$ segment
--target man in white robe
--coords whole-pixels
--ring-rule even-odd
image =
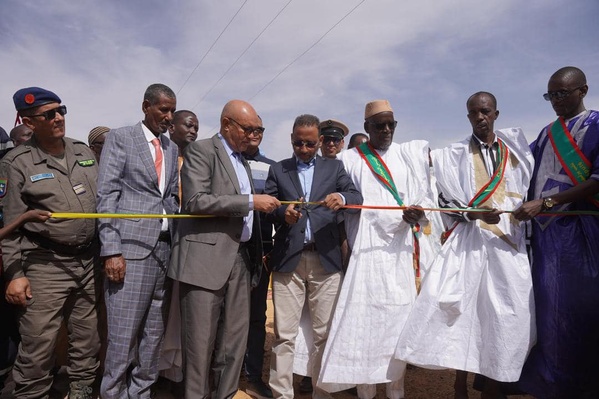
[[[465,140],[433,153],[434,172],[438,183],[440,205],[449,208],[490,208],[490,213],[472,212],[454,213],[451,218],[449,233],[440,253],[429,268],[422,284],[422,289],[399,339],[396,357],[415,365],[432,368],[452,368],[458,370],[456,378],[456,398],[467,398],[466,372],[480,373],[488,378],[483,391],[483,398],[497,398],[499,387],[497,381],[508,382],[518,381],[526,356],[535,340],[534,307],[531,273],[526,251],[524,225],[507,212],[521,206],[528,189],[534,162],[522,130],[518,128],[493,131],[494,122],[499,114],[496,108],[496,99],[491,93],[479,92],[472,95],[467,102],[468,116],[474,133]]]
[[[336,308],[324,354],[318,385],[332,393],[358,384],[358,397],[368,399],[375,397],[377,383],[387,383],[387,396],[391,399],[403,398],[403,378],[407,364],[393,357],[399,334],[409,313],[417,293],[414,263],[414,229],[421,229],[419,236],[421,263],[432,254],[428,221],[423,210],[416,206],[410,206],[404,210],[362,209],[361,214],[345,214],[345,221],[351,254],[348,267]],[[364,204],[397,207],[400,201],[406,204],[416,204],[422,207],[432,207],[434,203],[429,182],[428,142],[416,141],[400,144],[392,143],[396,123],[389,101],[377,100],[366,105],[364,128],[370,135],[370,142],[342,153],[342,160],[349,175],[364,198]],[[373,172],[361,153],[369,153],[371,157],[378,158],[377,167],[388,167],[387,180],[395,194]]]

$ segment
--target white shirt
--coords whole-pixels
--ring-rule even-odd
[[[143,122],[142,122],[141,126],[148,144],[149,149],[152,156],[152,159],[155,163],[156,159],[156,150],[152,141],[156,138],[158,138],[161,144],[162,149],[162,145],[161,136],[163,135],[156,136],[147,128]],[[166,174],[165,169],[165,161],[164,150],[163,153],[163,161],[161,165],[160,179],[159,184],[159,189],[162,197],[164,197],[165,187],[166,182],[165,177]],[[168,231],[168,219],[164,218],[163,217],[162,222],[161,231]],[[163,207],[162,211],[164,215],[166,213]]]

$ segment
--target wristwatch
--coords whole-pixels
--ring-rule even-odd
[[[550,210],[556,205],[554,200],[550,197],[548,197],[543,199],[543,203],[542,206],[543,210]]]

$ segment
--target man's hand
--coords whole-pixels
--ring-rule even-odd
[[[333,209],[331,210],[336,211],[338,210],[344,205],[342,196],[338,193],[330,193],[332,194],[328,194],[322,202],[322,205],[326,206],[328,208]]]
[[[517,209],[513,211],[513,215],[517,220],[524,221],[530,220],[539,214],[543,209],[543,199],[538,199],[530,201],[523,204]]]
[[[487,206],[484,206],[480,209],[489,209],[491,212],[467,212],[467,215],[470,220],[474,220],[478,219],[488,224],[497,224],[500,220],[500,216],[503,212],[495,208],[491,208]]]
[[[111,281],[116,283],[120,283],[124,281],[125,274],[126,270],[126,261],[122,255],[113,255],[115,256],[108,257],[104,259],[104,267],[107,278]]]
[[[272,196],[264,194],[255,194],[253,197],[254,206],[254,210],[262,212],[269,213],[273,211],[281,205],[280,201],[276,198]]]
[[[292,204],[289,204],[285,211],[285,221],[286,223],[291,225],[297,223],[298,221],[302,216],[301,212],[300,211],[295,209],[296,205]]]
[[[402,217],[405,222],[412,225],[417,223],[422,219],[424,215],[424,211],[423,211],[421,206],[416,205],[412,205],[403,211],[403,215]]]
[[[7,302],[14,305],[26,306],[28,300],[32,298],[31,288],[29,281],[26,277],[21,277],[7,282],[5,296]]]

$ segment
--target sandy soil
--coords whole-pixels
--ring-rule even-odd
[[[453,383],[456,373],[452,370],[428,370],[410,366],[406,374],[405,391],[407,399],[442,399],[453,398]],[[68,383],[64,366],[56,379],[53,389],[52,399],[64,398],[68,390]],[[273,330],[273,318],[272,301],[269,300],[267,318],[267,340],[266,347],[270,348],[274,339]],[[240,379],[240,388],[234,399],[247,399],[252,398],[245,393],[245,380],[243,375]],[[469,399],[480,398],[480,393],[472,388],[473,376],[469,375]],[[345,391],[333,394],[334,399],[356,399],[355,395]],[[309,399],[312,395],[298,393],[297,388],[301,377],[296,376],[294,383],[296,393],[295,397],[301,399]],[[155,399],[171,399],[176,398],[167,391],[159,390],[156,394]],[[10,391],[14,385],[9,383],[0,396],[0,399],[7,399],[12,398]],[[263,375],[264,381],[268,381],[268,371],[270,354],[267,350]],[[376,398],[382,399],[386,397],[384,384],[378,384]],[[515,395],[508,398],[517,399],[534,399],[529,395]]]

